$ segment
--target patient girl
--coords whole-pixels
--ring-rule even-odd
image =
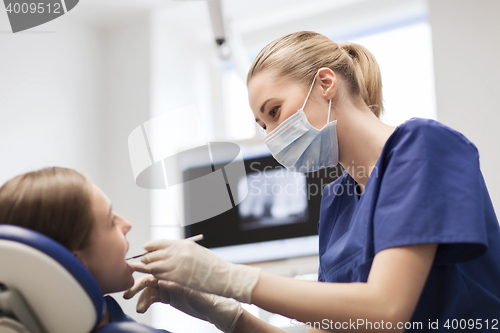
[[[20,175],[6,182],[0,189],[0,224],[8,224],[22,226],[42,233],[68,248],[90,272],[96,280],[104,294],[126,290],[134,284],[133,271],[125,261],[125,256],[129,246],[126,235],[131,228],[131,224],[113,211],[109,198],[85,176],[71,169],[53,167]],[[115,321],[127,321],[132,320],[123,314],[117,303],[110,297],[105,297],[108,308],[99,326]]]

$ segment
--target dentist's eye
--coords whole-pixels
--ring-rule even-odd
[[[279,110],[279,106],[277,106],[270,110],[269,115],[273,118],[274,118]]]

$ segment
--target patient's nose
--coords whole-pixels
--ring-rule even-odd
[[[130,230],[132,227],[131,223],[124,219],[124,225],[123,230],[124,228],[124,234],[127,234]]]
[[[131,223],[122,217],[117,214],[120,221],[121,227],[124,235],[128,233],[132,227]]]

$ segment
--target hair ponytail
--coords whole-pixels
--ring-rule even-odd
[[[379,67],[374,57],[367,49],[360,45],[352,43],[336,43],[317,32],[303,31],[290,34],[277,39],[262,49],[252,64],[247,77],[247,85],[256,74],[265,69],[275,70],[279,75],[293,79],[306,85],[310,85],[316,72],[323,67],[329,68],[344,79],[352,95],[361,98],[378,118],[383,110],[381,77]]]
[[[357,84],[359,88],[361,96],[366,104],[378,118],[382,112],[383,111],[382,90],[382,84],[380,70],[378,65],[372,53],[367,50],[364,46],[353,43],[346,42],[340,44],[341,48],[345,50],[348,53],[354,64],[354,69],[356,73]]]

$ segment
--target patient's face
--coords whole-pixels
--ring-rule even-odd
[[[133,271],[131,267],[125,262],[125,257],[128,250],[129,244],[126,238],[126,234],[131,228],[131,224],[120,216],[114,213],[111,209],[111,204],[109,200],[103,192],[94,184],[92,198],[92,210],[95,223],[90,236],[90,245],[85,250],[79,251],[76,255],[89,270],[96,280],[105,294],[115,292],[126,290],[132,286],[134,282],[132,275]]]

